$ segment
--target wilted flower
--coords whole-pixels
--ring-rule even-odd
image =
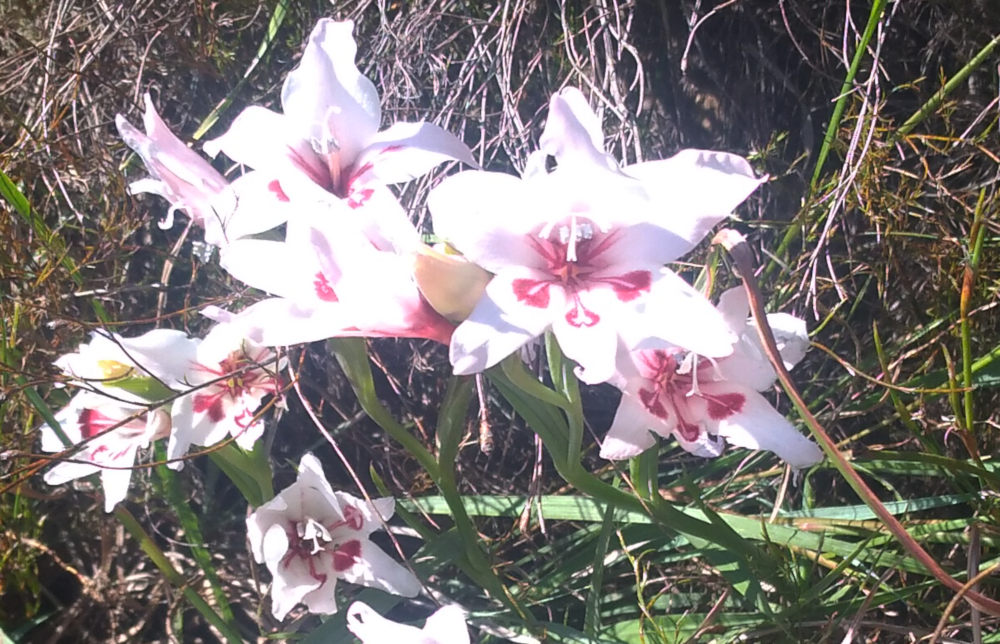
[[[311,453],[302,456],[297,480],[273,499],[255,510],[247,519],[248,534],[255,561],[266,564],[273,577],[271,594],[273,616],[280,620],[298,603],[304,603],[310,612],[328,614],[336,611],[334,592],[337,578],[404,596],[416,596],[421,588],[419,580],[370,541],[368,536],[394,514],[394,498],[375,499],[372,505],[343,492],[334,492],[325,478],[319,461]]]
[[[701,295],[664,266],[692,248],[703,235],[760,185],[746,161],[730,154],[689,150],[665,161],[622,168],[603,150],[600,123],[578,91],[571,88],[553,97],[540,149],[522,178],[490,172],[468,171],[445,179],[428,197],[436,233],[474,262],[494,275],[477,306],[451,337],[451,360],[456,373],[467,374],[486,369],[551,327],[565,354],[580,364],[582,380],[602,383],[613,375],[619,338],[631,349],[650,338],[715,357],[727,355],[735,339],[715,309]],[[539,156],[554,155],[559,167],[547,173]]]
[[[456,605],[444,606],[428,617],[422,629],[388,620],[380,615],[365,603],[356,600],[347,610],[347,627],[364,644],[469,644],[470,640],[462,608]]]
[[[235,326],[221,324],[214,327],[198,346],[196,356],[189,365],[184,377],[185,383],[194,390],[173,403],[172,412],[174,428],[168,446],[168,458],[177,459],[184,455],[191,444],[212,445],[231,435],[242,449],[251,450],[265,429],[263,420],[255,418],[255,413],[264,397],[278,392],[280,385],[277,373],[282,365],[275,362],[275,353],[245,338]],[[170,466],[178,469],[183,466],[183,461],[174,461]]]
[[[144,96],[145,110],[143,118],[146,133],[139,131],[120,114],[116,115],[116,126],[124,142],[142,158],[151,177],[133,182],[129,189],[133,194],[147,192],[159,195],[170,202],[170,207],[164,220],[160,222],[161,229],[172,227],[174,210],[183,210],[198,224],[205,228],[206,242],[221,245],[222,219],[236,206],[228,182],[207,161],[190,149],[172,133],[160,117],[148,92]]]
[[[159,409],[147,412],[140,407],[122,403],[94,392],[80,392],[54,416],[63,432],[73,445],[86,441],[85,445],[66,460],[58,463],[46,472],[44,479],[49,485],[57,485],[99,472],[105,496],[105,510],[110,513],[117,503],[125,498],[132,474],[132,469],[138,449],[148,447],[151,442],[168,435],[171,422],[167,413]],[[53,428],[46,424],[41,427],[41,449],[47,452],[61,452],[67,448]]]
[[[816,445],[798,432],[758,391],[765,391],[774,383],[775,375],[747,318],[748,306],[740,288],[723,294],[719,307],[740,339],[730,356],[713,361],[676,349],[661,349],[622,353],[619,360],[619,376],[615,382],[623,391],[621,403],[601,448],[601,457],[620,460],[636,455],[655,444],[650,431],[665,437],[673,435],[684,449],[701,456],[718,456],[723,448],[723,439],[735,446],[772,451],[794,467],[806,467],[821,461],[822,453]],[[767,317],[779,338],[781,354],[789,369],[804,356],[809,341],[804,322],[787,314],[772,314]]]

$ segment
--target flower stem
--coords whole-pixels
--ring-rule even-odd
[[[226,641],[232,644],[240,644],[243,640],[235,628],[218,614],[212,608],[194,589],[189,586],[184,578],[173,566],[162,551],[145,531],[131,513],[119,504],[115,510],[115,515],[128,532],[135,538],[141,548],[161,572],[170,584],[180,589],[185,599],[210,623],[222,634]]]

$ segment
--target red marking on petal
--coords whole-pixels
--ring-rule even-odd
[[[207,412],[211,421],[217,423],[221,421],[225,416],[223,402],[224,390],[210,394],[196,394],[193,403],[193,410],[197,413]]]
[[[633,271],[620,276],[605,278],[601,280],[610,285],[621,302],[627,302],[637,299],[643,292],[649,292],[651,284],[651,273],[648,271]]]
[[[685,421],[684,419],[679,419],[676,429],[684,440],[688,442],[694,442],[698,440],[701,432],[699,425]]]
[[[366,188],[351,193],[347,199],[348,206],[352,209],[357,209],[364,205],[374,194],[374,189]]]
[[[354,530],[361,530],[364,523],[364,517],[361,511],[352,506],[349,505],[344,507],[343,512],[344,520],[344,524],[348,527]]]
[[[660,397],[655,390],[641,389],[639,395],[640,400],[649,412],[655,416],[665,421],[669,419],[669,414]]]
[[[743,394],[734,392],[716,395],[703,395],[708,404],[707,409],[710,418],[714,420],[722,420],[738,413],[743,409],[746,399]]]
[[[280,182],[276,179],[268,183],[267,188],[270,192],[274,194],[277,199],[282,202],[289,202],[290,199],[281,187]]]
[[[318,298],[323,301],[330,302],[337,302],[338,298],[325,275],[321,272],[317,272],[314,279],[314,287]]]
[[[550,299],[549,294],[549,289],[550,283],[538,280],[522,279],[515,279],[512,283],[513,291],[518,300],[530,306],[538,308],[544,308],[548,307]]]
[[[93,409],[82,409],[77,420],[81,430],[82,438],[88,439],[98,435],[108,430],[116,421],[105,415]]]
[[[578,298],[576,298],[573,306],[566,314],[565,318],[570,325],[579,328],[585,328],[595,326],[600,320],[600,316],[596,313],[584,307]]]
[[[343,572],[352,567],[360,560],[361,550],[361,544],[359,540],[351,540],[336,548],[333,553],[333,561],[335,572]]]

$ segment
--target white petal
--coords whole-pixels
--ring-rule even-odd
[[[264,535],[272,526],[283,522],[285,514],[292,515],[283,491],[266,503],[258,508],[247,517],[246,522],[248,533],[248,537],[255,562],[262,564],[266,562],[264,550]]]
[[[420,629],[407,625],[399,624],[383,617],[363,602],[357,601],[350,605],[347,611],[347,628],[364,644],[386,644],[392,642],[400,644],[426,644]],[[450,644],[451,641],[441,640]]]
[[[220,255],[220,265],[237,279],[255,288],[272,294],[290,298],[303,303],[316,301],[315,280],[321,269],[312,249],[297,247],[287,243],[252,239],[243,239],[231,243]]]
[[[92,395],[83,392],[78,394],[64,407],[55,413],[55,418],[66,437],[74,444],[83,440],[79,424],[79,416],[81,412],[92,399]],[[40,426],[41,436],[41,449],[46,452],[58,452],[63,450],[67,447],[48,424]]]
[[[539,261],[537,252],[532,249],[525,235],[533,234],[543,221],[539,215],[539,205],[531,201],[532,194],[521,179],[507,174],[477,171],[466,171],[447,177],[429,193],[427,202],[432,215],[435,233],[464,254],[473,262],[494,273],[507,266],[534,265]]]
[[[617,312],[622,306],[611,293],[598,291],[578,293],[579,305],[574,308],[568,304],[570,311],[553,319],[552,328],[561,348],[567,357],[577,362],[579,366],[578,375],[584,383],[595,384],[607,381],[615,375],[618,344],[618,329],[621,325]]]
[[[602,458],[613,460],[620,460],[636,456],[655,444],[655,439],[650,431],[652,426],[661,424],[658,419],[652,419],[639,400],[630,395],[624,394],[620,402],[615,417],[601,445],[600,454]]]
[[[171,469],[180,470],[184,467],[184,460],[178,460],[186,454],[190,446],[195,440],[195,421],[193,409],[193,395],[186,395],[174,401],[171,410],[173,430],[168,440],[167,453],[167,458],[172,461],[168,465]]]
[[[324,566],[325,571],[322,573],[328,575],[327,580],[317,588],[305,594],[300,601],[305,604],[309,612],[316,614],[332,614],[337,611],[335,587],[337,579],[333,574],[329,566]],[[330,557],[324,556],[321,561],[327,562]]]
[[[478,303],[470,316],[453,333],[450,348],[450,360],[456,374],[465,375],[480,372],[494,365],[542,333],[547,325],[543,316],[535,316],[527,321],[532,325],[527,328],[519,325],[520,320],[514,320],[497,306],[492,298],[485,296]],[[539,329],[538,323],[545,323]]]
[[[416,123],[396,123],[374,136],[356,160],[351,180],[359,185],[371,182],[390,184],[403,182],[418,178],[440,163],[455,160],[474,166],[478,166],[468,147],[457,137],[435,125],[421,121]]]
[[[242,111],[223,135],[205,142],[203,149],[212,157],[221,151],[235,161],[258,170],[266,171],[280,181],[293,181],[298,174],[327,189],[330,183],[329,169],[315,152],[307,140],[303,140],[293,131],[293,125],[288,118],[278,113],[259,106],[250,106]],[[286,193],[291,194],[282,183]]]
[[[288,346],[341,336],[358,335],[347,331],[354,326],[349,314],[335,303],[317,307],[302,306],[289,299],[271,298],[257,303],[230,318],[230,322],[238,326],[247,337],[264,346]]]
[[[585,164],[595,165],[605,168],[617,169],[617,163],[604,150],[604,140],[600,120],[591,108],[581,92],[576,87],[566,87],[550,99],[548,118],[539,143],[541,150],[557,159],[559,166],[564,168],[568,165]]]
[[[343,168],[351,163],[377,131],[380,119],[379,97],[373,83],[360,73],[354,61],[357,49],[352,33],[353,22],[321,19],[313,29],[299,65],[286,77],[281,99],[284,112],[294,124],[303,139],[321,142],[332,137],[339,148]]]
[[[738,335],[742,335],[746,329],[750,309],[749,300],[745,290],[741,285],[726,290],[719,297],[717,308],[732,331]]]
[[[238,205],[223,222],[226,240],[230,242],[275,228],[286,221],[296,208],[282,190],[279,179],[262,172],[254,171],[243,175],[232,182],[231,186]]]
[[[655,275],[649,295],[636,304],[636,314],[631,325],[622,327],[622,334],[631,349],[643,349],[662,348],[664,344],[677,346],[707,357],[721,357],[731,354],[733,345],[737,338],[716,308],[712,306],[704,296],[667,268],[660,270],[659,275]]]
[[[729,153],[688,149],[668,159],[637,164],[625,168],[625,173],[640,180],[652,199],[660,204],[663,214],[662,224],[688,241],[691,247],[697,244],[713,226],[726,217],[756,189],[766,178],[756,178],[748,162],[741,157]]]
[[[334,592],[336,578],[328,575],[325,581],[312,575],[308,563],[302,556],[291,556],[287,561],[279,563],[273,567],[269,566],[274,578],[271,586],[272,613],[276,619],[281,620],[297,604],[304,601],[306,596],[318,590]],[[313,568],[317,567],[322,557],[313,557]]]
[[[470,640],[464,612],[460,606],[452,604],[444,606],[427,618],[423,631],[424,636],[432,639],[435,644],[469,644]]]
[[[343,573],[343,579],[349,582],[383,590],[390,593],[407,597],[414,597],[421,592],[421,583],[409,570],[394,560],[377,546],[367,539],[361,539],[361,553],[358,561]]]
[[[734,393],[744,396],[745,401],[740,411],[718,421],[717,430],[719,435],[725,437],[730,444],[740,447],[772,451],[795,468],[808,467],[821,461],[824,455],[817,445],[801,434],[758,393],[750,388],[731,383],[702,383],[702,390],[709,394],[716,395]]]
[[[342,514],[340,510],[342,506],[338,493],[334,492],[326,477],[319,459],[310,453],[305,453],[300,460],[297,484],[303,488],[314,491],[318,495],[302,495],[303,507],[301,512],[314,518],[323,517],[329,513],[327,508],[333,508],[335,513],[342,518]]]
[[[144,191],[153,192],[167,198],[173,207],[183,209],[200,225],[213,213],[212,203],[216,196],[228,190],[228,182],[204,159],[188,147],[173,134],[158,115],[148,93],[144,97],[146,109],[144,114],[145,134],[139,131],[120,115],[116,115],[116,125],[122,138],[141,158],[155,181],[133,184],[134,192]]]
[[[768,324],[771,328],[783,362],[786,369],[792,369],[797,363],[803,359],[810,346],[810,342],[805,321],[790,314],[782,313],[767,314]],[[755,328],[752,332],[755,339],[759,341]]]
[[[114,462],[115,468],[101,468],[101,480],[105,498],[105,511],[110,513],[118,503],[126,498],[133,471],[125,466],[133,465],[137,448],[133,446]]]
[[[101,470],[98,466],[86,463],[68,462],[62,462],[57,464],[46,472],[42,479],[49,485],[59,485],[92,474]],[[73,455],[71,458],[80,459],[84,453]]]
[[[260,550],[262,560],[272,572],[279,566],[288,551],[290,546],[287,533],[284,525],[276,523],[268,527],[263,536]]]

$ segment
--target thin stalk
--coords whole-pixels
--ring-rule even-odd
[[[977,277],[983,242],[985,237],[983,225],[985,194],[985,187],[980,192],[969,237],[969,259],[964,271],[960,297],[960,329],[962,352],[964,395],[964,407],[965,429],[971,436],[975,419],[973,395],[973,387],[971,327],[969,317],[975,281]]]
[[[839,94],[819,151],[810,184],[807,202],[812,201],[815,196],[824,165],[837,136],[849,96],[862,61],[885,8],[886,0],[876,0],[872,6],[867,23],[850,64]],[[795,241],[802,226],[790,225],[774,254],[777,257],[782,257],[789,245]],[[769,273],[776,264],[773,261],[769,267]]]
[[[893,142],[906,136],[918,125],[938,108],[945,98],[959,86],[963,84],[974,70],[986,61],[1000,42],[1000,35],[998,35],[986,45],[961,69],[950,79],[926,102],[900,126],[889,142]]]
[[[749,299],[761,342],[782,386],[824,452],[851,487],[876,515],[904,548],[940,582],[956,592],[964,592],[967,599],[976,607],[995,616],[1000,616],[1000,602],[989,598],[976,591],[969,591],[962,583],[951,577],[887,509],[838,448],[824,428],[810,411],[784,365],[766,316],[764,300],[754,275],[753,255],[744,238],[733,230],[723,230],[712,240],[727,250],[742,280]]]
[[[162,551],[145,531],[131,513],[119,504],[115,511],[115,515],[128,532],[135,538],[139,546],[161,572],[169,583],[181,590],[184,597],[199,613],[221,633],[226,640],[232,644],[241,644],[243,639],[236,630],[217,613],[211,607],[194,589],[189,586],[184,578],[173,566]]]

